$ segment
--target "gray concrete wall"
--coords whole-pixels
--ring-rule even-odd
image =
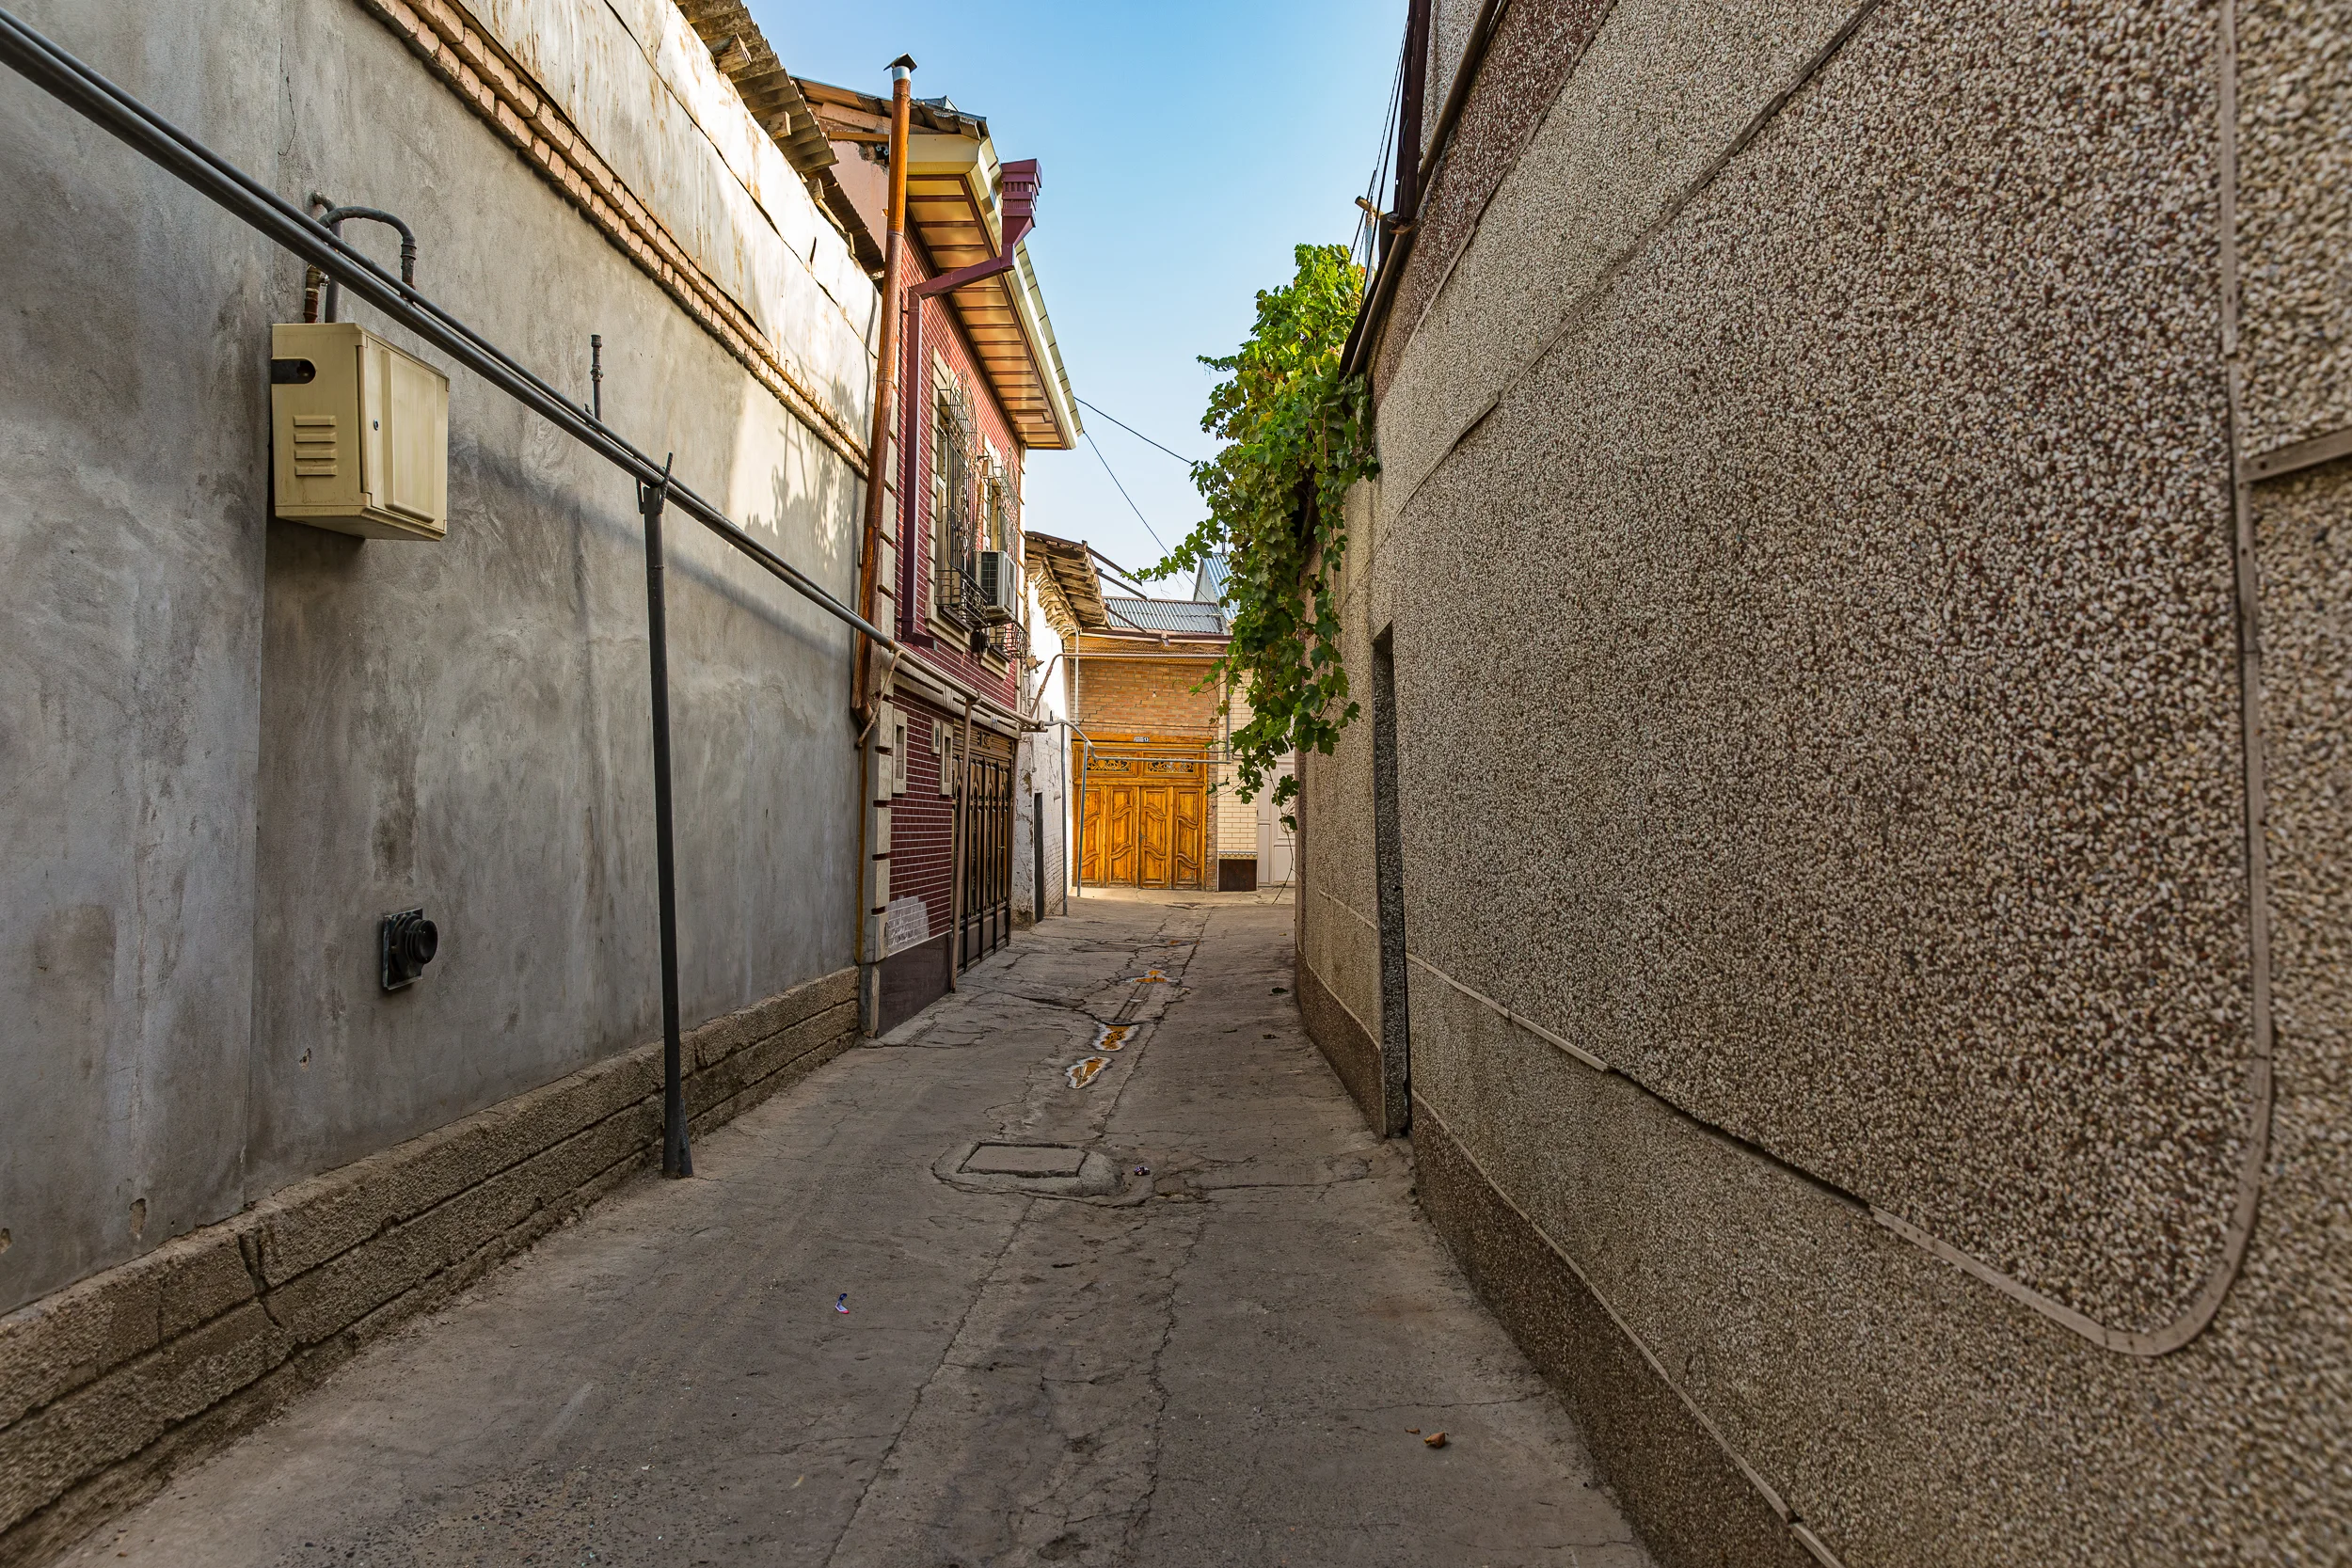
[[[8,1088],[0,1097],[0,1307],[20,1303],[242,1203],[252,977],[253,861],[267,493],[262,439],[264,316],[254,311],[274,273],[262,245],[229,228],[199,197],[139,167],[117,145],[11,75],[0,87],[0,239],[10,307],[0,313],[0,592],[7,605],[0,667],[0,1004]],[[23,14],[106,62],[115,78],[241,164],[269,166],[275,118],[250,112],[274,98],[275,51],[222,50],[217,36],[268,34],[276,6],[254,0],[199,8],[36,4]]]
[[[2352,1270],[2325,1245],[2345,1185],[2343,997],[2344,840],[2333,816],[2345,654],[2328,615],[2347,501],[2341,464],[2251,492],[2261,581],[2277,1047],[2267,1065],[2253,1005],[2222,267],[2217,15],[2196,6],[2006,7],[1641,1],[1611,10],[1491,203],[1403,349],[1383,396],[1379,546],[1366,600],[1394,618],[1417,1109],[1587,1287],[1656,1377],[1768,1498],[1847,1563],[2340,1561],[2352,1491],[2327,1455],[2351,1420]],[[2325,173],[2352,99],[2317,12],[2241,6],[2239,226],[2247,309],[2243,452],[2343,427],[2344,199]],[[1311,759],[1310,871],[1372,826],[1339,757]],[[1362,925],[1311,895],[1303,913],[1310,962]],[[1700,1561],[1708,1544],[1656,1518],[1667,1558]],[[2236,1255],[2249,1160],[2263,1186],[2242,1268]]]
[[[0,81],[0,203],[8,230],[12,374],[0,389],[12,431],[0,517],[11,624],[0,960],[11,1092],[0,1098],[0,1307],[25,1301],[266,1195],[631,1048],[659,1028],[642,538],[628,482],[467,375],[452,377],[451,535],[440,545],[365,542],[267,519],[267,325],[300,317],[300,269],[13,77]],[[584,402],[590,332],[605,337],[607,419],[840,595],[850,594],[859,486],[854,470],[379,23],[352,0],[207,0],[131,12],[79,2],[36,6],[29,19],[292,199],[316,191],[400,212],[419,231],[422,289]],[[850,961],[854,826],[845,633],[674,513],[669,579],[684,996],[690,1025],[834,972]],[[419,903],[440,924],[442,951],[420,986],[388,997],[374,983],[376,918]],[[763,318],[794,328],[778,298],[823,300],[805,280],[759,299]],[[773,232],[732,259],[755,274],[787,252]],[[734,244],[707,212],[681,231],[705,244]]]

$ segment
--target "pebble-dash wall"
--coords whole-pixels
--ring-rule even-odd
[[[1415,1113],[1435,1212],[1502,1302],[1587,1295],[1653,1379],[1805,1553],[1852,1564],[2341,1562],[2351,1553],[2352,1267],[2344,1257],[2348,915],[2343,766],[2352,482],[2343,462],[2248,489],[2258,572],[2268,827],[2251,867],[2221,213],[2233,195],[2243,316],[2238,454],[2352,426],[2348,61],[2340,7],[2239,4],[2236,115],[2223,136],[2225,12],[2189,2],[1931,6],[1900,0],[1619,1],[1580,44],[1542,114],[1447,156],[1465,172],[1507,160],[1457,251],[1390,326],[1369,585],[1348,603],[1349,638],[1394,623]],[[1329,995],[1363,994],[1364,914],[1339,888],[1370,842],[1359,751],[1309,760],[1303,955]],[[1659,1436],[1591,1387],[1601,1460],[1636,1494]],[[2267,874],[2276,1037],[2266,1103],[2254,999],[2252,872]],[[1664,1561],[1713,1561],[1706,1513],[1635,1500]],[[2255,1221],[2240,1264],[2249,1149],[2266,1136]],[[1517,25],[1586,26],[1566,3],[1511,7]]]

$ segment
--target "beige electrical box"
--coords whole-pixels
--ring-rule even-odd
[[[271,372],[275,512],[281,518],[367,537],[440,540],[447,532],[448,380],[437,371],[354,324],[282,324],[273,326]]]

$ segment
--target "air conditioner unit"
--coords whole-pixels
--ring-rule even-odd
[[[977,554],[980,619],[991,624],[1001,624],[1015,619],[1017,614],[1017,593],[1013,556],[1008,551],[982,550]]]

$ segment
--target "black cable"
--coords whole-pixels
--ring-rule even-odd
[[[1359,218],[1349,254],[1352,261],[1359,241],[1363,242],[1366,270],[1376,264],[1381,231],[1379,219],[1373,215],[1387,180],[1396,138],[1396,123],[1401,111],[1406,51],[1409,47],[1409,36],[1400,47],[1399,60],[1392,75],[1391,90],[1380,137],[1380,151],[1365,194],[1366,210]]]
[[[1172,457],[1192,467],[1198,466],[1196,460],[1187,458],[1152,438],[1083,398],[1075,400],[1083,406],[1099,415],[1147,444]]]
[[[1092,547],[1090,544],[1086,546],[1101,566],[1110,568],[1098,574],[1120,586],[1133,589],[1139,597],[1150,597],[1149,590],[1141,585],[1128,570]]]
[[[1162,550],[1164,556],[1171,553],[1129,495],[1095,442],[1090,433],[1087,433],[1086,438],[1114,483],[1151,536]]]

